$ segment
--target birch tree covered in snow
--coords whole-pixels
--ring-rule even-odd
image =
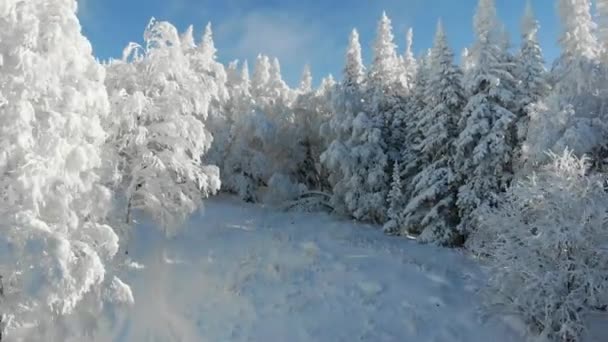
[[[0,42],[0,115],[3,119],[0,151],[2,231],[0,237],[0,332],[3,336],[16,339],[42,339],[51,337],[60,316],[70,314],[86,296],[98,293],[102,285],[108,284],[106,267],[118,250],[118,238],[111,227],[105,224],[112,194],[102,185],[106,177],[101,172],[101,151],[107,135],[101,124],[111,110],[104,84],[105,70],[93,59],[91,44],[81,35],[75,0],[38,0],[26,1],[7,0],[0,3],[0,26],[3,33]]]

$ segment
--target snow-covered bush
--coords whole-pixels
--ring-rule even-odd
[[[553,156],[553,161],[536,174],[512,186],[495,208],[486,207],[480,211],[479,232],[468,241],[472,250],[487,259],[491,272],[487,303],[508,313],[521,315],[529,325],[532,331],[556,341],[578,341],[584,330],[585,315],[595,310],[605,309],[608,303],[608,194],[604,191],[605,179],[603,175],[588,174],[585,159],[578,159],[567,150],[562,156]]]
[[[44,340],[45,329],[53,329],[57,319],[74,311],[86,296],[97,291],[106,279],[106,266],[117,252],[118,238],[112,228],[105,224],[111,198],[111,192],[103,185],[101,150],[106,138],[101,122],[109,113],[108,97],[104,85],[105,71],[93,58],[91,44],[82,36],[76,15],[77,5],[76,0],[2,0],[0,4],[0,115],[2,121],[0,132],[0,214],[0,334],[11,339]]]

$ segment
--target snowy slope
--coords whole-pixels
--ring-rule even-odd
[[[502,342],[522,340],[504,324],[480,320],[476,292],[483,278],[476,265],[455,251],[420,245],[400,239],[386,237],[371,227],[342,222],[323,214],[281,213],[222,197],[207,201],[205,208],[178,237],[167,241],[153,229],[138,228],[129,256],[146,268],[129,270],[125,277],[132,285],[136,303],[129,313],[118,317],[110,329],[111,339],[117,341],[388,341]]]

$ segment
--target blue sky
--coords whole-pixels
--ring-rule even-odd
[[[259,52],[280,57],[284,79],[290,84],[297,85],[304,64],[311,64],[316,84],[324,76],[332,72],[339,79],[349,32],[355,26],[360,32],[366,62],[370,60],[376,24],[384,9],[393,21],[394,33],[401,52],[404,47],[405,31],[410,26],[414,28],[414,48],[417,54],[431,46],[437,19],[442,17],[451,45],[458,53],[472,42],[472,17],[478,0],[79,0],[79,13],[84,33],[92,43],[95,55],[101,59],[120,56],[123,48],[131,41],[141,42],[144,29],[151,16],[171,22],[181,31],[193,23],[198,40],[208,20],[212,22],[219,59],[224,62],[235,59],[248,59],[251,63]],[[547,59],[551,61],[557,54],[558,21],[553,0],[531,0],[541,25],[540,39]],[[518,43],[520,18],[527,0],[496,0],[499,16],[508,28],[515,47]]]

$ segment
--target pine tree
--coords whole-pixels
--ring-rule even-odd
[[[527,163],[531,166],[546,163],[548,159],[546,151],[560,152],[567,148],[579,155],[591,152],[605,143],[604,138],[608,131],[605,124],[604,99],[602,92],[602,68],[599,60],[600,48],[595,36],[596,24],[592,21],[590,0],[558,0],[562,30],[560,41],[562,52],[551,70],[552,90],[543,102],[536,107],[536,118],[530,122],[527,145]]]
[[[353,133],[353,122],[356,115],[363,110],[363,98],[365,69],[362,58],[361,47],[357,30],[353,29],[350,35],[348,48],[346,54],[346,62],[344,67],[342,85],[335,91],[335,95],[332,101],[332,110],[334,114],[329,123],[334,139],[321,156],[321,162],[329,171],[329,181],[333,189],[331,203],[335,211],[340,213],[349,214],[346,204],[346,195],[350,187],[349,182],[357,166],[353,162],[348,145]]]
[[[252,96],[258,100],[262,100],[268,97],[268,90],[270,78],[270,71],[271,65],[268,56],[262,55],[257,55],[256,62],[254,68],[252,80]]]
[[[517,124],[517,136],[520,143],[524,143],[520,152],[521,162],[525,163],[528,158],[531,151],[534,147],[528,144],[535,138],[532,136],[540,133],[531,131],[530,139],[528,129],[530,120],[538,120],[540,102],[544,100],[550,89],[547,78],[544,59],[537,35],[539,28],[538,22],[535,18],[531,4],[528,0],[522,21],[522,31],[521,46],[518,58],[518,78],[520,81],[520,90],[523,95],[519,100],[519,105],[523,111],[523,115],[519,120]],[[536,122],[531,125],[536,128]]]
[[[215,44],[213,38],[212,24],[209,22],[206,26],[200,46],[202,54],[204,59],[212,61],[216,60],[217,49],[215,48]]]
[[[414,56],[412,47],[413,45],[413,29],[409,28],[406,34],[406,49],[403,56],[401,56],[402,72],[400,78],[401,85],[407,94],[409,94],[414,86],[415,79],[417,68],[417,62]]]
[[[304,68],[302,75],[301,81],[300,82],[299,91],[303,93],[308,93],[312,91],[312,76],[310,67],[307,63]]]
[[[347,52],[343,83],[334,103],[334,109],[336,116],[332,120],[331,125],[336,133],[336,138],[322,155],[321,160],[332,173],[333,191],[332,204],[335,210],[347,213],[358,220],[376,222],[384,222],[386,215],[385,203],[388,183],[386,177],[387,158],[384,152],[382,132],[383,120],[379,120],[379,115],[370,116],[366,111],[368,107],[364,101],[363,68],[360,45],[357,32],[353,30]],[[378,82],[383,82],[379,77],[382,69],[377,65],[373,72],[368,73]],[[370,84],[374,83],[368,78]]]
[[[390,184],[390,171],[394,162],[399,159],[400,144],[402,137],[393,128],[395,119],[405,111],[405,102],[403,98],[406,94],[400,83],[399,76],[403,74],[402,65],[397,55],[390,18],[384,12],[378,24],[376,40],[374,46],[374,57],[367,76],[366,93],[366,110],[375,127],[380,128],[382,138],[380,142],[382,151],[387,155],[388,161],[386,172],[386,192]]]
[[[194,37],[194,29],[193,25],[189,25],[186,31],[180,36],[181,45],[184,50],[188,50],[196,48],[196,45]]]
[[[463,111],[459,124],[460,135],[455,142],[456,154],[456,176],[460,183],[457,204],[461,219],[459,226],[460,233],[466,236],[475,228],[475,210],[485,203],[494,203],[498,194],[504,190],[511,180],[513,147],[511,136],[516,115],[508,109],[513,107],[513,89],[509,89],[506,85],[512,84],[513,77],[505,67],[501,58],[503,53],[499,46],[496,11],[493,0],[480,0],[474,20],[474,26],[477,39],[471,52],[474,65],[468,74],[466,86],[471,96]]]
[[[421,241],[452,245],[460,243],[460,237],[456,229],[458,218],[456,203],[457,186],[454,175],[454,147],[453,143],[459,134],[458,123],[461,113],[466,101],[462,84],[462,72],[453,62],[454,56],[448,45],[443,25],[439,22],[431,56],[428,81],[424,91],[425,101],[424,115],[417,124],[422,139],[417,147],[419,157],[424,164],[420,172],[412,178],[413,189],[409,203],[402,214],[404,218],[401,234],[421,234]]]
[[[391,21],[384,11],[378,24],[376,40],[374,44],[374,55],[372,63],[367,76],[368,81],[368,85],[372,90],[374,95],[382,97],[388,91],[393,87],[398,75],[397,71],[399,67],[399,60],[396,51],[396,46],[394,43],[394,36],[392,32],[392,26]]]
[[[388,194],[388,210],[387,212],[388,222],[384,224],[383,230],[389,234],[395,234],[399,232],[402,222],[402,212],[404,205],[404,196],[402,191],[401,170],[399,162],[398,161],[394,163],[392,177],[391,188]]]
[[[397,120],[393,123],[393,130],[403,138],[400,145],[399,159],[401,163],[402,172],[402,176],[406,181],[404,191],[406,198],[410,198],[412,187],[411,181],[412,177],[420,171],[423,161],[421,157],[420,144],[423,138],[423,133],[420,129],[418,123],[422,121],[426,114],[426,98],[425,94],[431,70],[431,52],[429,49],[424,55],[419,58],[418,69],[412,91],[407,101],[408,108],[396,116]]]

